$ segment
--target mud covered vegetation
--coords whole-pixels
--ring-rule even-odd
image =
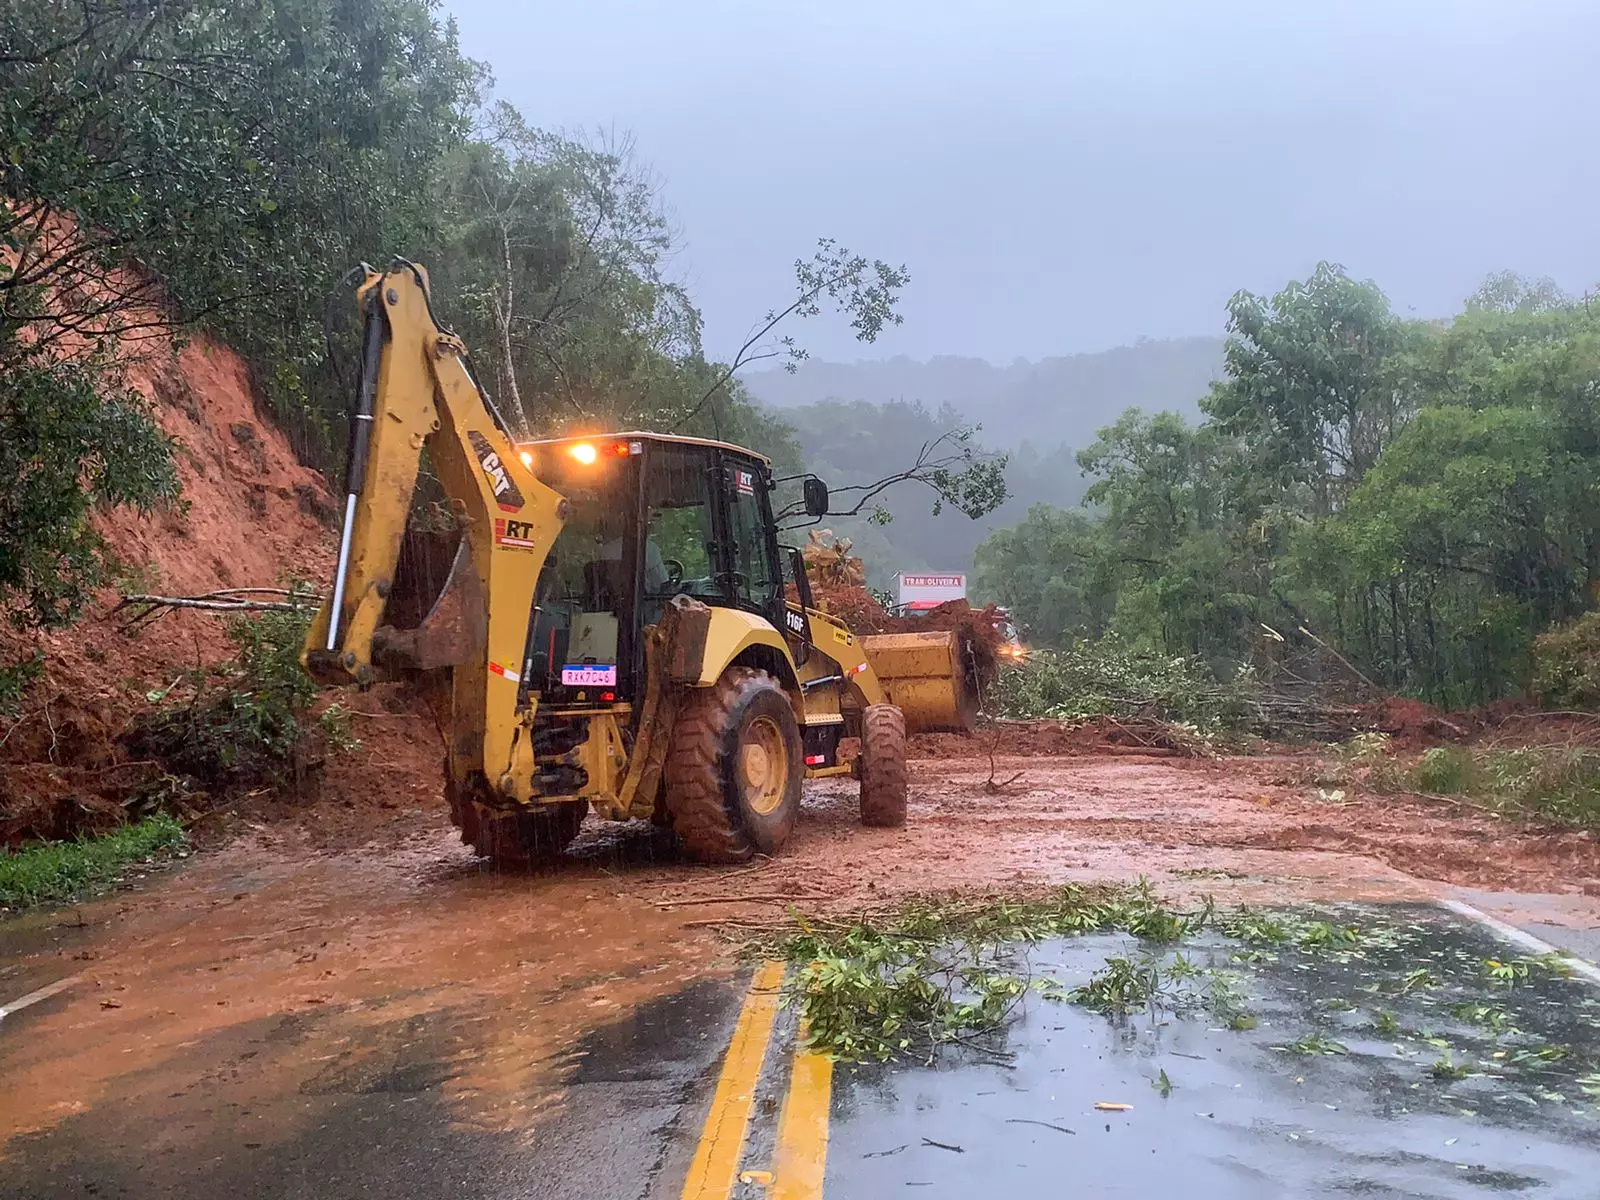
[[[316,688],[297,661],[308,625],[308,608],[233,619],[227,628],[238,654],[220,665],[186,671],[165,688],[148,694],[153,707],[135,719],[127,741],[135,755],[161,762],[167,773],[159,785],[191,796],[196,792],[223,794],[258,783],[293,789],[322,764],[327,753],[355,748],[347,711],[335,702],[313,716]]]

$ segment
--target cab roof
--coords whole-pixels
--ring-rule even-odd
[[[537,446],[560,445],[587,442],[643,441],[715,448],[757,459],[770,468],[772,464],[770,458],[756,451],[727,442],[681,435],[639,431],[620,431],[537,439],[515,443],[519,446]]]

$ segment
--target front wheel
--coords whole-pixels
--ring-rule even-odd
[[[801,737],[788,696],[771,676],[761,671],[737,667],[726,670],[714,686],[691,690],[682,700],[665,766],[666,802],[675,830],[692,858],[709,863],[743,863],[759,852],[774,855],[788,839],[798,815],[804,766]]]
[[[906,823],[908,792],[907,752],[905,723],[902,709],[892,704],[868,705],[863,711],[859,768],[860,774],[860,819],[865,826],[900,827]]]

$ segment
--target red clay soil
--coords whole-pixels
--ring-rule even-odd
[[[855,785],[848,781],[821,782],[808,791],[810,808],[783,860],[785,875],[846,902],[909,891],[1011,886],[1147,876],[1169,893],[1212,893],[1232,901],[1283,902],[1299,899],[1423,899],[1449,894],[1447,885],[1575,895],[1600,876],[1600,842],[1591,834],[1526,829],[1467,809],[1419,799],[1322,790],[1305,782],[1316,770],[1312,759],[1197,759],[1088,755],[1073,758],[999,756],[992,773],[987,758],[914,761],[911,812],[905,831],[862,830],[855,823]]]
[[[327,484],[318,473],[298,463],[284,435],[257,415],[247,367],[236,353],[198,336],[176,351],[147,337],[126,366],[129,382],[150,400],[157,421],[176,443],[175,461],[183,489],[183,506],[144,517],[128,509],[97,517],[96,525],[134,577],[125,590],[190,596],[230,586],[280,586],[293,578],[321,583],[332,569],[336,512]],[[26,637],[8,629],[0,637],[0,661],[13,662],[43,650],[46,675],[29,690],[19,719],[0,719],[0,846],[36,836],[64,837],[120,819],[122,803],[159,774],[156,764],[133,762],[117,740],[135,714],[149,707],[145,692],[166,687],[187,670],[223,661],[234,653],[221,618],[199,612],[171,611],[131,633],[111,611],[118,594],[110,590],[98,595],[81,622],[65,630]],[[437,791],[440,741],[420,706],[402,710],[353,720],[366,749],[345,761],[331,760],[323,784],[345,800],[394,794],[396,773],[428,768],[422,777]],[[345,697],[348,706],[367,714],[379,703],[369,697]],[[367,762],[385,763],[382,783],[368,776]],[[317,780],[307,780],[300,796],[316,791]]]
[[[1362,707],[1359,722],[1374,730],[1387,734],[1400,746],[1428,746],[1444,741],[1463,741],[1481,722],[1472,714],[1448,714],[1422,701],[1392,695]]]

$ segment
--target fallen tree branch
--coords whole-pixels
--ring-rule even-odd
[[[114,616],[127,610],[132,614],[122,627],[124,632],[151,621],[168,612],[180,609],[222,613],[261,612],[288,612],[301,613],[319,606],[322,598],[288,589],[245,587],[220,590],[193,596],[166,596],[151,594],[125,594],[107,616]],[[247,595],[281,595],[289,598],[285,600],[257,600],[240,598]]]
[[[181,608],[225,612],[250,611],[284,611],[299,612],[320,602],[319,598],[309,597],[304,601],[265,601],[219,598],[214,596],[180,597],[135,594],[123,596],[113,613],[129,607],[142,606]]]
[[[803,901],[827,899],[826,895],[787,895],[764,893],[753,893],[749,894],[734,894],[726,896],[702,896],[677,899],[663,899],[655,902],[657,908],[666,909],[681,906],[716,904],[763,903],[793,905]]]

